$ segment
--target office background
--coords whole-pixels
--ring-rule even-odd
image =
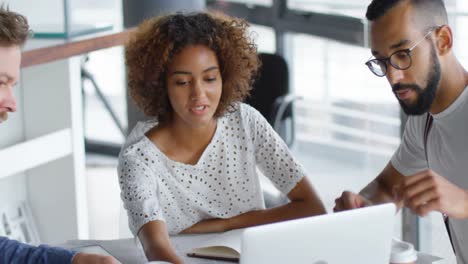
[[[309,0],[271,0],[207,1],[192,1],[194,7],[204,6],[222,10],[236,16],[244,17],[252,23],[251,31],[261,52],[278,53],[287,59],[290,73],[290,92],[304,98],[294,103],[295,141],[292,147],[294,153],[306,167],[308,174],[324,202],[328,211],[332,211],[334,200],[345,189],[358,191],[379,173],[398,146],[405,117],[401,115],[399,106],[385,79],[375,77],[363,64],[370,56],[367,39],[368,33],[364,14],[369,0],[335,0],[331,1]],[[75,226],[70,229],[59,223],[48,229],[49,223],[39,223],[39,234],[44,241],[52,242],[67,238],[115,239],[119,237],[120,200],[115,155],[124,140],[128,125],[137,121],[127,103],[123,47],[116,47],[90,53],[86,62],[84,56],[23,70],[23,76],[16,92],[20,109],[0,129],[0,149],[10,149],[40,136],[60,134],[55,139],[68,138],[73,142],[68,150],[35,151],[35,155],[52,155],[63,152],[61,158],[11,174],[1,173],[4,163],[0,162],[0,208],[24,200],[29,201],[34,217],[53,220],[63,214],[74,215],[64,222]],[[41,1],[41,5],[31,0],[0,1],[9,4],[11,9],[26,14],[37,34],[25,49],[69,38],[82,37],[91,32],[89,23],[98,31],[102,29],[122,30],[125,23],[131,24],[123,15],[137,5],[152,5],[157,2],[160,7],[175,8],[166,1],[124,1],[116,0],[94,1],[51,0]],[[420,220],[404,212],[395,230],[396,235],[413,241],[422,251],[445,257],[448,264],[454,261],[440,216],[436,213]],[[455,39],[455,51],[464,66],[468,66],[468,32],[461,29],[468,24],[468,2],[461,0],[446,0]],[[73,175],[65,181],[66,188],[58,192],[41,191],[44,186],[57,182],[51,174]],[[80,67],[84,67],[95,78],[98,91],[89,78],[79,78]],[[60,212],[41,212],[40,208],[51,209],[43,203],[55,202]],[[72,107],[56,106],[56,101],[66,97]],[[43,196],[62,195],[64,200],[51,197],[43,200]],[[60,111],[60,107],[68,110],[58,116],[53,110]],[[35,119],[34,128],[27,124],[30,119]],[[183,5],[190,1],[169,1]],[[86,137],[86,147],[81,141]],[[98,90],[104,95],[104,102]]]

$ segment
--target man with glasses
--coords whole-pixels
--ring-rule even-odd
[[[0,123],[7,120],[9,112],[16,112],[16,102],[13,93],[13,87],[19,79],[21,55],[21,46],[24,44],[30,33],[29,26],[25,17],[19,14],[9,11],[0,4]],[[43,245],[36,247],[25,244],[0,236],[0,264],[7,264],[36,263],[63,264],[67,263],[80,264],[90,263],[99,264],[113,264],[118,263],[111,257],[92,254],[78,253],[60,248],[56,248]],[[7,164],[2,164],[0,159],[0,168]]]
[[[448,25],[447,13],[442,0],[373,0],[368,7],[366,17],[370,21],[372,57],[366,64],[376,76],[386,77],[404,112],[409,115],[401,144],[383,171],[358,194],[346,191],[335,201],[335,211],[345,210],[387,202],[394,202],[400,207],[405,206],[422,217],[433,211],[442,212],[449,220],[449,228],[458,263],[468,263],[468,185],[468,88],[468,74],[454,55],[452,30]]]

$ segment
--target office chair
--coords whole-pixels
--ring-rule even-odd
[[[281,137],[290,148],[295,138],[293,116],[293,102],[301,97],[289,94],[289,72],[287,63],[283,57],[276,54],[260,53],[259,56],[262,65],[259,71],[259,75],[253,85],[250,97],[247,98],[246,103],[258,110],[267,120],[274,129]]]
[[[295,140],[294,134],[293,107],[292,102],[301,98],[289,93],[289,72],[287,63],[284,58],[276,54],[260,53],[259,57],[262,64],[257,78],[254,83],[249,97],[247,98],[246,103],[258,110],[267,120],[274,129],[281,137],[290,148]],[[263,192],[266,208],[273,208],[284,204],[288,202],[288,198],[284,195],[277,191],[272,191],[271,188],[263,188]]]

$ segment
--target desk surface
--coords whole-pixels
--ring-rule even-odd
[[[89,245],[95,245],[97,244],[101,246],[115,257],[121,262],[125,264],[142,264],[147,263],[147,261],[143,251],[135,239],[129,238],[130,239],[108,240],[71,240],[58,246],[61,246],[67,248],[71,248]],[[211,238],[218,234],[205,234],[201,235],[180,235],[171,237],[172,243],[178,255],[182,257],[185,263],[190,264],[220,264],[233,263],[231,262],[219,261],[187,257],[186,253],[190,251],[194,246],[200,244],[201,242]],[[422,253],[418,253],[418,260],[415,264],[422,264],[437,263],[439,258],[434,257],[430,255]]]
[[[97,244],[101,246],[121,262],[125,264],[140,264],[147,263],[147,260],[142,249],[136,239],[128,238],[129,239],[109,240],[71,240],[57,246],[59,246],[71,249],[82,246],[91,245],[95,245]],[[204,259],[187,257],[186,254],[196,245],[200,244],[201,242],[211,238],[218,234],[204,234],[200,235],[180,235],[171,237],[172,243],[178,255],[181,256],[185,263],[196,264],[220,264],[233,263],[231,262],[219,261]]]

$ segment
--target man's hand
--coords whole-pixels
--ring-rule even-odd
[[[93,254],[81,253],[77,253],[74,257],[72,263],[73,264],[117,264],[118,262],[112,257]]]
[[[364,207],[372,205],[372,202],[367,199],[361,195],[348,191],[344,191],[340,197],[336,199],[335,198],[335,203],[334,212],[342,211]]]
[[[229,219],[221,219],[217,218],[219,219],[211,219],[203,220],[186,229],[181,232],[181,234],[187,234],[206,233],[211,233],[224,232],[230,230],[229,223]]]
[[[438,211],[447,215],[453,218],[465,219],[468,218],[468,195],[467,191],[453,184],[432,170],[426,170],[416,174],[403,178],[402,183],[399,189],[399,197],[403,200],[404,204],[416,214],[421,216],[425,216],[432,211]]]

